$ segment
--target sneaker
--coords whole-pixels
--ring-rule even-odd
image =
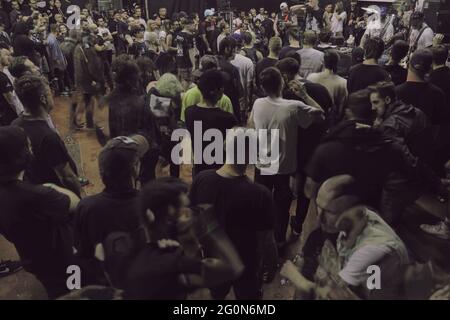
[[[22,263],[19,261],[15,261],[7,260],[3,261],[4,260],[0,261],[0,278],[7,276],[16,272],[22,269]]]
[[[449,224],[444,221],[442,221],[437,224],[433,225],[429,225],[423,224],[420,226],[421,228],[424,232],[437,237],[441,239],[448,240],[450,239],[450,231]]]

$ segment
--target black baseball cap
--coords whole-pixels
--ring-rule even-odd
[[[101,172],[115,172],[119,173],[124,170],[128,170],[135,162],[136,160],[141,158],[148,151],[149,147],[147,139],[141,135],[134,135],[130,136],[119,136],[109,140],[99,153],[99,166]]]
[[[24,155],[28,152],[28,139],[25,133],[22,128],[14,126],[4,126],[0,128],[0,178],[14,174],[24,169],[23,165],[25,160]]]
[[[417,49],[412,55],[410,59],[409,66],[413,69],[423,74],[425,74],[430,71],[432,66],[433,58],[432,52],[428,49]]]

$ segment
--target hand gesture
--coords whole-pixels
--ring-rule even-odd
[[[298,277],[299,272],[296,265],[290,260],[287,260],[282,267],[280,271],[280,275],[285,278],[292,281],[297,275]]]
[[[443,40],[444,36],[443,34],[439,33],[437,33],[434,37],[432,43],[433,46],[437,46],[441,44]]]
[[[308,95],[305,87],[300,81],[296,80],[293,80],[288,83],[288,85],[289,89],[295,94],[301,98],[303,99],[307,97]]]

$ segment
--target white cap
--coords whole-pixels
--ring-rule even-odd
[[[288,4],[285,2],[284,2],[280,4],[280,9],[284,9],[284,8],[288,7]]]

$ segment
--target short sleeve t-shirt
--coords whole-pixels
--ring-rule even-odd
[[[180,117],[181,121],[185,121],[185,113],[187,108],[191,106],[196,105],[203,102],[203,98],[201,93],[198,87],[194,86],[186,92],[183,96],[181,113]],[[223,94],[221,98],[217,104],[219,108],[229,113],[233,114],[233,106],[231,101],[229,97]]]
[[[301,58],[300,75],[305,78],[311,73],[319,72],[322,70],[324,59],[324,53],[320,51],[313,48],[304,48],[297,51]]]
[[[181,32],[176,35],[175,40],[177,51],[176,57],[177,65],[180,68],[193,68],[192,63],[189,54],[189,50],[193,48],[194,48],[194,39],[193,35],[190,34],[185,32]]]
[[[262,72],[267,68],[275,66],[278,60],[269,57],[265,57],[256,64],[256,84],[259,85],[259,79]]]
[[[347,84],[348,93],[350,94],[356,91],[367,88],[369,86],[381,81],[390,81],[390,74],[379,65],[368,65],[360,63],[354,66],[350,69]]]
[[[138,228],[138,218],[136,212],[136,203],[137,191],[131,190],[127,192],[117,193],[104,191],[98,194],[84,198],[79,202],[75,217],[75,245],[79,256],[86,258],[94,258],[95,247],[97,243],[101,243],[112,232],[119,231],[132,232]]]
[[[256,130],[267,129],[270,136],[270,165],[258,165],[259,169],[267,174],[289,174],[294,173],[297,169],[297,164],[298,128],[308,128],[312,122],[312,118],[310,114],[314,109],[300,101],[266,97],[255,100],[252,115]],[[278,134],[278,139],[274,138],[272,134]],[[278,142],[278,152],[276,152],[277,146],[272,144]]]
[[[33,153],[33,159],[30,166],[25,170],[25,179],[35,184],[52,183],[62,186],[63,185],[56,173],[54,168],[60,165],[68,163],[71,164],[73,163],[63,142],[57,133],[50,128],[45,120],[31,120],[24,116],[21,116],[11,124],[23,128],[31,142],[31,146]]]
[[[51,274],[55,272],[65,273],[65,268],[72,257],[72,231],[70,225],[71,217],[69,213],[70,200],[67,196],[50,188],[17,180],[13,181],[0,183],[0,232],[6,239],[14,244],[22,261],[31,263],[24,268],[31,272]]]
[[[223,151],[223,142],[226,136],[226,130],[230,129],[238,124],[236,118],[231,114],[218,108],[206,108],[195,105],[188,108],[185,113],[186,121],[186,127],[190,134],[193,149],[194,161],[194,171],[199,172],[208,169],[212,169],[220,167],[225,161],[225,153],[223,153],[223,157],[216,153],[216,150],[212,150],[210,153],[214,160],[213,163],[207,163],[204,156],[205,149],[213,142],[203,141],[203,136],[207,130],[212,129],[219,130],[222,136],[222,141],[218,141]],[[202,136],[198,136],[197,133],[201,133]],[[200,131],[194,128],[199,128],[201,127]],[[215,136],[212,140],[216,140]],[[198,140],[200,143],[196,143]]]
[[[335,33],[343,32],[343,28],[344,22],[345,22],[347,17],[347,13],[345,11],[338,14],[339,13],[334,13],[331,19],[331,32],[337,34]]]

